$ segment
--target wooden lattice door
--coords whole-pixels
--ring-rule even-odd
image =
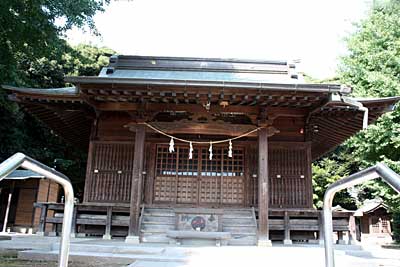
[[[192,159],[188,159],[189,149],[185,146],[177,146],[174,153],[169,153],[168,146],[162,145],[157,146],[156,165],[156,175],[154,185],[154,203],[164,203],[189,204],[206,206],[213,205],[244,205],[244,186],[245,182],[244,171],[244,149],[234,149],[233,158],[229,158],[227,149],[216,146],[213,150],[213,159],[209,160],[208,147],[202,147],[198,149],[194,149]]]
[[[92,141],[90,145],[90,154],[85,187],[85,201],[90,202],[114,202],[124,203],[130,202],[132,173],[134,157],[134,143],[130,142],[115,142],[110,141],[98,142]]]

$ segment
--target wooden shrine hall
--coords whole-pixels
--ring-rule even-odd
[[[10,93],[10,99],[16,101],[68,142],[88,152],[88,159],[83,201],[75,206],[73,233],[80,235],[101,235],[105,238],[124,236],[127,242],[185,243],[193,239],[232,245],[268,245],[271,240],[283,240],[286,244],[294,240],[311,242],[322,238],[320,211],[313,208],[313,197],[311,163],[333,149],[386,111],[390,110],[400,98],[356,99],[349,97],[351,88],[335,84],[307,84],[294,64],[282,61],[129,56],[118,55],[110,57],[110,63],[95,77],[68,77],[64,79],[74,87],[51,89],[18,88],[3,85]],[[34,205],[42,209],[39,232],[49,223],[56,233],[62,220],[63,204],[41,202]],[[334,214],[334,231],[338,231],[338,240],[347,234],[350,242],[353,234],[352,213],[338,212]],[[54,216],[48,216],[47,210],[55,211]]]

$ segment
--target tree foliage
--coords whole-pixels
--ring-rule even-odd
[[[81,151],[66,143],[58,137],[54,135],[52,131],[28,113],[23,111],[16,103],[10,101],[6,101],[6,105],[0,106],[0,130],[2,142],[0,144],[0,162],[18,151],[25,153],[63,172],[72,178],[73,182],[82,182],[84,175],[86,164],[86,151]],[[74,47],[68,47],[67,52],[61,55],[56,59],[50,59],[46,57],[32,60],[26,57],[19,57],[17,62],[18,70],[18,85],[39,88],[62,87],[66,85],[63,80],[65,75],[88,75],[93,76],[97,75],[102,66],[107,65],[108,57],[115,52],[106,48],[99,48],[87,45],[81,45]]]
[[[93,21],[93,17],[96,12],[103,10],[103,5],[109,1],[97,0],[32,0],[28,1],[18,0],[2,0],[0,3],[0,83],[9,82],[13,82],[18,78],[17,73],[17,65],[18,57],[23,55],[32,60],[44,57],[52,58],[63,53],[67,45],[61,37],[66,30],[70,29],[74,26],[79,27],[83,27],[88,26],[90,30],[96,31]]]
[[[355,96],[374,96],[381,97],[399,95],[400,89],[400,2],[396,0],[391,1],[384,1],[381,3],[377,0],[369,16],[358,25],[358,30],[347,39],[347,44],[350,54],[342,58],[342,63],[340,67],[340,74],[342,81],[348,83],[353,87]]]
[[[98,48],[84,45],[72,48],[66,42],[64,38],[65,31],[75,26],[79,28],[87,27],[90,31],[97,32],[93,23],[93,17],[96,12],[102,11],[103,7],[109,1],[95,0],[34,0],[30,1],[14,0],[1,0],[0,5],[0,84],[45,88],[66,86],[63,80],[64,75],[97,75],[101,65],[106,65],[105,59],[112,51],[108,49]],[[23,152],[47,164],[60,170],[76,181],[83,177],[85,167],[86,153],[78,150],[66,144],[44,125],[24,111],[15,103],[7,99],[7,94],[0,88],[0,162],[18,151]]]
[[[343,58],[340,72],[342,81],[351,85],[355,96],[368,97],[386,97],[400,95],[400,0],[377,2],[367,19],[361,22],[356,33],[351,36],[348,40],[349,55]],[[398,105],[394,112],[383,115],[374,125],[370,125],[367,130],[361,132],[346,143],[346,152],[352,155],[353,161],[357,163],[359,170],[382,161],[399,173],[400,171],[400,110]],[[391,188],[380,182],[372,182],[361,187],[360,194],[361,198],[381,197],[394,207],[399,199]]]
[[[343,163],[340,159],[336,159],[330,158],[325,158],[317,162],[313,166],[313,187],[314,193],[313,197],[315,206],[318,208],[323,208],[323,198],[326,190],[329,185],[339,180],[343,177],[348,175],[347,165]],[[339,205],[344,208],[351,209],[355,209],[355,202],[351,195],[346,191],[341,191],[337,193],[333,204],[334,206]]]
[[[357,97],[387,97],[400,95],[400,1],[395,0],[381,2],[377,1],[367,18],[359,23],[356,32],[347,39],[349,54],[342,58],[339,73],[340,82],[350,85],[353,89],[353,95]],[[372,125],[350,139],[333,154],[323,161],[333,165],[337,164],[337,170],[326,174],[343,177],[380,162],[383,162],[400,174],[400,108],[398,104],[393,112],[385,114]],[[394,209],[399,206],[399,197],[390,187],[380,181],[372,181],[357,188],[358,194],[358,200],[379,197],[383,199]],[[318,174],[318,163],[313,165]],[[318,175],[313,179],[318,182]]]

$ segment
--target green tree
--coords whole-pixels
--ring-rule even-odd
[[[339,70],[339,78],[342,83],[350,85],[353,89],[353,95],[357,97],[386,97],[400,95],[400,0],[395,0],[381,2],[377,1],[370,12],[369,16],[358,24],[357,29],[347,40],[348,54],[342,58]],[[329,155],[329,161],[335,161],[329,165],[344,165],[345,171],[342,166],[332,173],[333,178],[337,175],[342,177],[378,163],[383,162],[400,174],[400,108],[398,104],[394,112],[388,113],[379,118],[375,123],[348,140],[345,144],[338,148],[335,153]],[[368,198],[381,197],[394,209],[399,206],[399,197],[391,188],[381,181],[372,181],[358,187],[358,199],[362,201]],[[321,183],[318,179],[318,175],[314,175],[314,182]],[[315,202],[321,201],[320,195]],[[318,171],[315,165],[313,171]]]
[[[96,33],[93,18],[96,12],[103,10],[103,5],[109,1],[97,0],[34,0],[30,1],[14,0],[2,0],[0,3],[0,83],[9,82],[14,82],[18,80],[17,71],[17,64],[18,56],[23,55],[32,60],[44,57],[52,58],[63,53],[67,45],[61,37],[66,31],[74,26],[81,28],[86,26]]]
[[[43,88],[64,86],[63,77],[66,74],[94,73],[104,61],[102,57],[105,52],[101,51],[99,58],[93,58],[87,51],[94,51],[99,49],[87,47],[72,49],[63,38],[66,30],[71,29],[72,27],[85,28],[97,34],[93,21],[94,14],[102,9],[110,0],[34,0],[30,1],[14,0],[1,0],[0,5],[0,84],[7,84],[19,86],[44,87]],[[51,166],[55,166],[72,178],[78,178],[84,169],[85,154],[69,146],[57,137],[47,128],[20,108],[17,104],[8,100],[5,91],[0,88],[0,162],[17,151],[21,151]]]
[[[368,17],[358,25],[358,30],[347,39],[349,54],[343,58],[339,73],[341,81],[352,86],[354,95],[364,97],[384,97],[400,95],[400,0],[377,2]],[[379,162],[384,162],[396,171],[400,173],[400,111],[398,105],[394,112],[386,114],[377,120],[375,124],[369,126],[367,130],[362,131],[345,143],[346,153],[351,154],[353,160],[357,165],[358,169],[362,169]],[[392,189],[380,182],[372,182],[361,186],[361,198],[381,197],[394,207],[399,199]]]
[[[66,143],[58,137],[53,134],[51,130],[44,125],[29,114],[20,109],[18,105],[10,101],[7,101],[8,108],[0,108],[0,130],[2,142],[0,144],[0,161],[4,160],[14,153],[18,151],[25,153],[59,170],[69,176],[80,190],[83,186],[82,182],[85,174],[87,152],[78,149]],[[66,52],[55,59],[44,57],[32,60],[25,56],[17,58],[18,76],[18,85],[23,86],[41,88],[62,87],[66,85],[63,79],[65,75],[87,75],[94,76],[98,74],[102,66],[107,65],[109,56],[115,52],[107,48],[100,48],[88,45],[79,45],[75,47],[67,47]]]
[[[368,17],[359,24],[356,32],[347,39],[347,43],[349,54],[342,58],[339,74],[342,81],[349,84],[353,87],[355,96],[374,96],[381,97],[399,95],[400,89],[400,1],[396,0],[388,1],[376,2]]]
[[[359,97],[387,97],[400,95],[400,0],[391,0],[382,2],[376,1],[368,17],[359,24],[356,32],[347,39],[349,54],[342,58],[339,73],[340,82],[350,85],[353,89],[353,95]],[[323,197],[322,193],[327,185],[338,179],[380,162],[383,162],[400,174],[400,107],[399,103],[393,112],[385,114],[372,125],[350,139],[327,158],[313,165],[314,197],[315,206],[320,207]],[[395,240],[400,243],[400,196],[385,183],[379,180],[369,182],[357,187],[357,200],[361,202],[366,199],[380,197],[390,206],[393,213],[393,231]],[[351,199],[344,191],[334,199],[335,203],[346,207]]]

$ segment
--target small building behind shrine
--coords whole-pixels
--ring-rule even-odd
[[[34,203],[39,202],[51,202],[56,203],[59,199],[59,184],[44,178],[45,177],[29,170],[15,170],[0,182],[1,193],[0,191],[0,229],[10,232],[29,233],[36,232],[38,228],[41,211],[39,209],[35,210]],[[49,211],[47,215],[52,216],[53,212]],[[50,225],[48,225],[47,230],[51,231]],[[6,222],[6,228],[3,227]]]
[[[82,76],[64,78],[72,87],[45,89],[3,86],[10,94],[10,98],[47,125],[63,139],[88,154],[83,202],[76,205],[73,230],[77,235],[92,236],[97,235],[107,239],[119,236],[126,237],[127,242],[183,243],[192,239],[232,245],[269,245],[272,240],[280,240],[289,245],[292,241],[317,242],[323,238],[321,212],[313,207],[313,197],[311,163],[330,151],[384,113],[391,110],[400,97],[360,99],[350,97],[351,88],[338,84],[307,84],[293,62],[281,61],[198,58],[128,56],[119,55],[110,57],[110,63],[95,77]],[[62,222],[63,204],[41,201],[35,205],[43,210],[39,231],[44,231],[47,224],[58,225]],[[336,212],[334,216],[334,232],[347,232],[353,237],[352,212]],[[47,210],[54,210],[54,216],[48,216]]]
[[[390,211],[388,206],[380,199],[372,199],[370,200],[366,200],[360,208],[356,211],[354,215],[359,218],[360,228],[360,240],[365,243],[379,243],[377,244],[392,243],[392,215]]]

